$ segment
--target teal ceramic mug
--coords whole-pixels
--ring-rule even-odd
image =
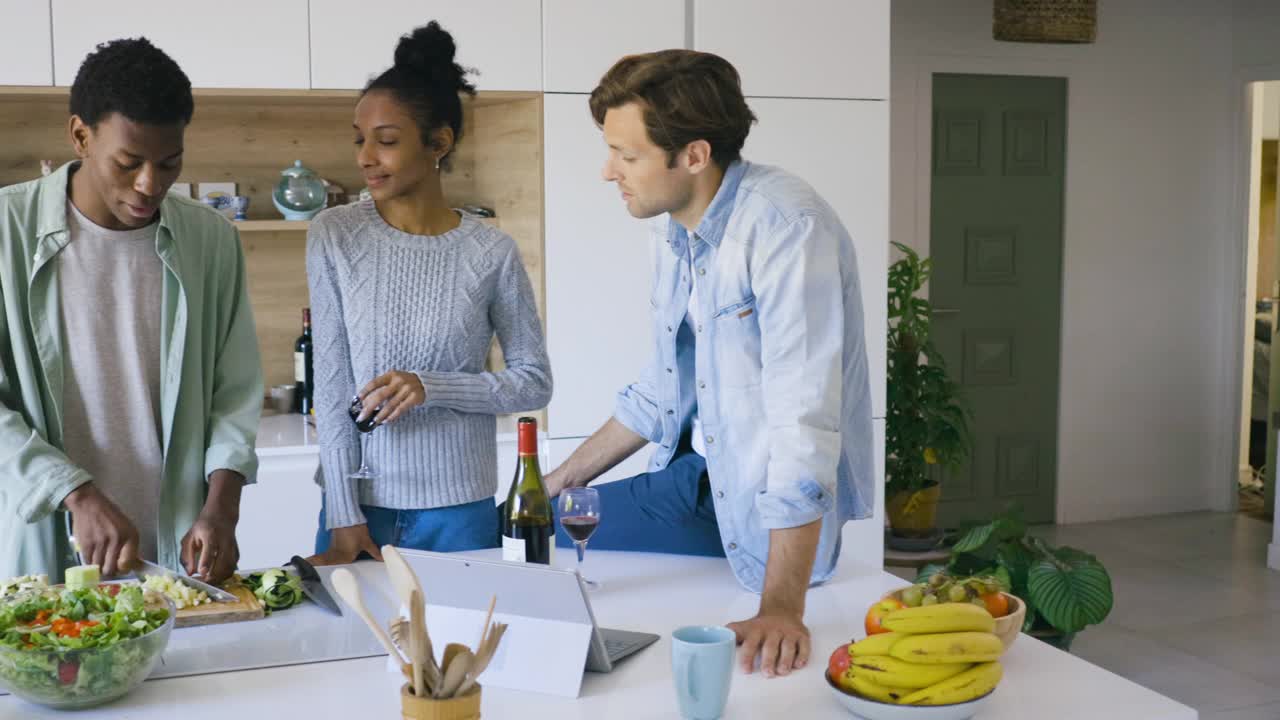
[[[687,626],[675,630],[672,635],[672,667],[674,684],[681,716],[687,720],[716,720],[723,715],[729,693],[736,648],[736,637],[734,632],[722,626]]]

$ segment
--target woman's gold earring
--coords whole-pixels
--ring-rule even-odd
[[[441,158],[437,157],[435,161],[435,169],[437,172],[440,170],[441,162]]]

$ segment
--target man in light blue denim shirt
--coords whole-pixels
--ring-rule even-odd
[[[737,71],[721,57],[692,51],[672,50],[623,58],[607,73],[591,96],[591,110],[609,148],[602,177],[617,184],[632,216],[652,219],[654,279],[651,306],[656,347],[643,378],[619,392],[615,416],[547,478],[550,492],[586,484],[651,441],[659,446],[647,474],[599,487],[609,519],[591,540],[594,547],[726,556],[740,584],[762,595],[758,616],[732,625],[742,645],[741,664],[749,673],[758,655],[765,675],[785,674],[806,664],[810,649],[803,617],[806,587],[832,577],[845,520],[870,517],[874,493],[870,390],[854,244],[832,208],[806,182],[779,169],[748,163],[739,154],[754,118],[743,97]],[[560,529],[558,543],[570,542]]]

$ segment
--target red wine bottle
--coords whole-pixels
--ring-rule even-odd
[[[535,418],[523,417],[518,420],[518,458],[515,474],[506,500],[503,521],[503,559],[510,561],[550,564],[554,546],[554,528],[551,502],[543,482],[537,454],[537,424]]]
[[[295,392],[294,408],[296,412],[306,415],[311,412],[313,405],[313,391],[314,387],[312,357],[313,349],[310,315],[309,308],[303,308],[303,325],[302,334],[295,340],[294,355]]]

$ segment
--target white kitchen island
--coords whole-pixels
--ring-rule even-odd
[[[663,638],[605,675],[587,673],[580,698],[572,699],[492,688],[483,691],[483,717],[561,720],[577,718],[678,718],[669,669],[670,631],[685,624],[724,623],[753,615],[759,598],[741,590],[722,559],[588,551],[586,572],[606,584],[590,598],[599,625],[659,633]],[[360,720],[399,717],[399,676],[388,673],[386,656],[147,681],[131,695],[109,706],[73,714],[79,718],[127,718],[131,720],[220,720],[255,717]],[[1196,711],[1024,635],[1004,658],[1006,674],[981,720],[1108,720],[1195,720]],[[832,648],[862,634],[863,615],[871,602],[903,581],[878,569],[843,564],[837,579],[809,593],[806,621],[812,633],[814,654],[808,667],[790,677],[773,679],[735,674],[725,719],[748,718],[802,720],[851,717],[831,696],[822,674]],[[268,653],[275,643],[304,643],[319,656],[332,649],[325,636],[337,643],[351,643],[349,617],[339,620],[306,605],[262,621],[174,632],[174,643],[192,645],[181,634],[195,631],[249,658]],[[72,717],[6,697],[0,697],[0,718],[17,720]],[[362,563],[358,569],[365,578],[383,579],[379,566]],[[572,553],[557,554],[557,565],[572,565]],[[499,612],[514,599],[498,597]],[[473,555],[496,558],[496,550]],[[431,596],[430,582],[424,579],[426,595]],[[1086,632],[1108,632],[1104,625]]]

